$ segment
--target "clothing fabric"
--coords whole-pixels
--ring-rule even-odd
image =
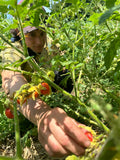
[[[21,70],[30,71],[28,72],[33,72],[33,68],[30,66],[28,62],[22,63],[18,68],[17,66],[17,62],[22,62],[24,59],[22,54],[15,49],[11,47],[11,46],[7,44],[5,49],[4,50],[0,52],[0,56],[2,59],[2,63],[3,65],[7,65],[10,67],[8,68],[13,68],[17,67],[17,69]],[[29,56],[33,56],[35,60],[40,66],[41,67],[45,68],[45,69],[49,70],[51,65],[51,61],[53,57],[54,56],[60,53],[57,47],[52,45],[50,39],[48,39],[47,42],[47,47],[44,48],[42,52],[38,54],[34,52],[29,48],[28,49]],[[55,80],[54,82],[61,87],[67,91],[70,92],[72,91],[73,87],[72,79],[71,78],[67,76],[68,71],[66,70],[64,71],[55,71]],[[23,51],[23,48],[20,42],[17,41],[13,43],[15,47],[22,51]],[[25,77],[28,81],[29,83],[31,80],[31,76],[25,75],[24,75]],[[67,77],[67,82],[65,85],[63,82],[64,77],[66,79]],[[53,89],[51,90],[55,91],[57,90]]]
[[[40,66],[41,67],[46,68],[44,69],[50,68],[51,63],[51,59],[57,54],[58,50],[59,49],[55,46],[52,46],[51,40],[48,37],[47,42],[48,46],[44,48],[42,52],[38,54],[34,52],[29,48],[28,47],[28,52],[29,56],[33,56],[35,60]],[[23,61],[23,55],[15,49],[10,46],[11,45],[6,44],[5,46],[6,46],[4,50],[0,52],[0,56],[2,60],[1,64],[2,63],[4,65],[9,65],[9,69],[10,68],[14,66],[15,67],[14,63],[21,62]],[[32,71],[32,69],[28,63],[26,63],[28,62],[24,63],[19,67],[16,69],[21,69],[27,71]],[[19,41],[15,41],[17,42],[12,43],[16,48],[23,52],[23,48],[20,42]]]

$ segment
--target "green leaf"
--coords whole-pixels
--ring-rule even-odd
[[[7,6],[0,6],[0,12],[5,13],[7,13],[9,9],[8,8]]]
[[[118,61],[117,64],[116,69],[115,67],[114,73],[119,71],[120,69],[120,61]]]
[[[120,16],[119,12],[115,12],[117,13],[114,13],[111,17],[112,20],[120,21]]]
[[[23,7],[26,6],[29,2],[29,0],[25,0],[19,5]]]
[[[72,156],[68,156],[65,160],[79,160],[79,157],[78,157],[74,155],[70,155]]]
[[[37,26],[35,27],[39,26],[40,20],[40,13],[41,13],[45,14],[44,13],[42,9],[37,9],[35,12],[34,17],[33,26]]]
[[[79,62],[75,61],[69,60],[71,61],[67,61],[61,62],[59,63],[63,66],[67,66],[71,64],[75,64]]]
[[[99,20],[99,24],[101,24],[107,20],[113,13],[115,11],[120,9],[120,5],[117,6],[112,8],[108,10],[101,16]]]
[[[101,13],[94,13],[90,16],[89,20],[93,22],[95,24],[93,25],[98,25],[100,16],[103,14]]]
[[[15,7],[17,4],[17,0],[0,0],[0,5],[6,6],[10,6],[9,5],[13,7]]]
[[[34,58],[29,56],[27,58],[22,61],[18,60],[19,61],[16,61],[10,65],[8,63],[8,66],[11,66],[18,67],[25,63],[31,59]]]
[[[119,47],[119,43],[120,39],[119,37],[115,39],[110,43],[110,46],[104,58],[106,68],[109,69],[114,58],[117,53],[118,52],[116,52]]]
[[[111,8],[114,7],[116,0],[106,0],[106,6],[107,8]]]
[[[66,0],[66,3],[71,3],[75,4],[80,0]]]
[[[0,114],[3,114],[4,108],[2,102],[0,100]]]

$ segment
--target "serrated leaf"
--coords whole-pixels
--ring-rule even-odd
[[[115,11],[120,9],[120,5],[117,6],[112,8],[108,10],[101,16],[99,20],[99,24],[101,24],[107,20],[113,13]]]
[[[114,7],[116,0],[106,0],[106,6],[107,8],[111,8]]]
[[[110,44],[110,46],[104,58],[106,68],[109,69],[114,58],[117,53],[118,52],[116,52],[119,47],[119,44],[120,38],[117,38],[113,40]]]

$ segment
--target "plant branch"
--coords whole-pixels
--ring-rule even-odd
[[[14,107],[14,117],[15,129],[15,133],[16,147],[16,157],[18,158],[22,158],[22,149],[20,139],[20,132],[19,125],[19,121],[17,113],[17,103],[15,102],[17,102],[15,99],[13,103]]]

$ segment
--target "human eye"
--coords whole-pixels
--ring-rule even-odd
[[[28,34],[32,37],[35,37],[37,35],[33,32],[31,32]]]
[[[40,32],[40,36],[44,36],[45,32],[41,31],[43,32]]]

